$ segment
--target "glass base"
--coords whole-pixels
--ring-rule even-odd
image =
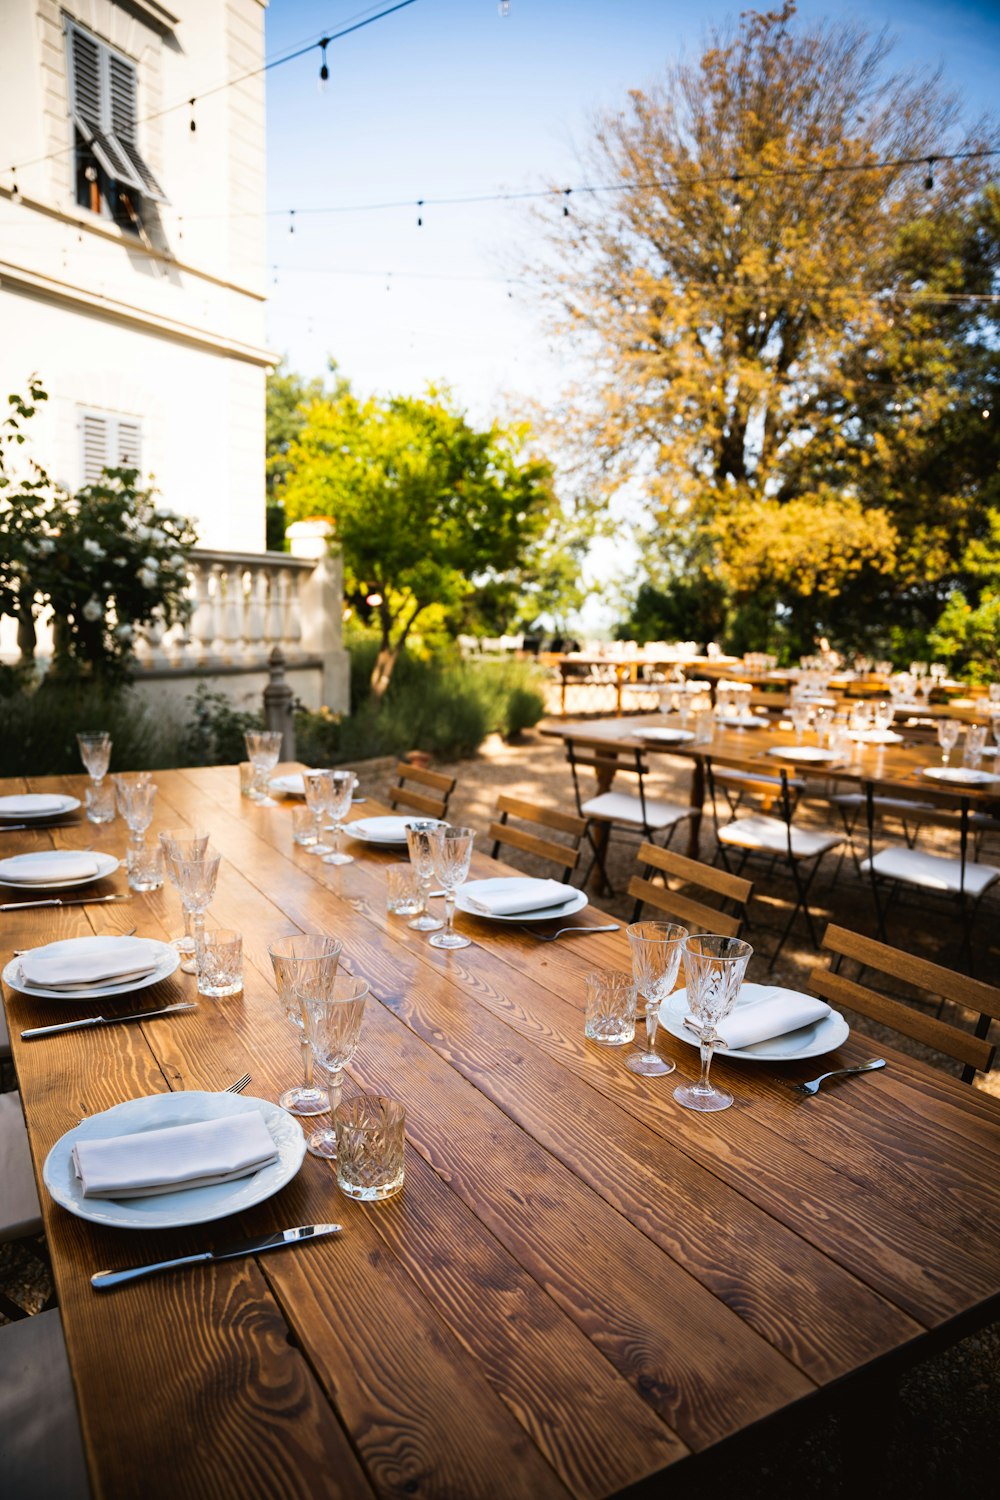
[[[679,1085],[674,1091],[674,1099],[684,1107],[699,1112],[714,1112],[723,1110],[731,1106],[734,1101],[733,1096],[727,1092],[713,1088],[701,1089],[695,1084]]]
[[[327,1092],[321,1089],[307,1089],[302,1085],[284,1092],[278,1100],[281,1107],[298,1116],[309,1116],[327,1113],[329,1109],[329,1098]]]
[[[193,937],[184,934],[175,938],[169,940],[169,945],[174,948],[183,955],[192,954],[195,952],[195,945]]]
[[[471,940],[455,932],[445,932],[437,933],[429,939],[430,946],[447,950],[463,948],[471,945]]]
[[[242,979],[231,982],[213,985],[199,983],[197,991],[199,996],[209,998],[223,998],[242,993],[244,988]]]
[[[193,951],[181,959],[180,971],[187,974],[197,974],[197,966],[196,957]]]
[[[323,862],[338,866],[354,862],[354,857],[348,854],[340,853],[331,853],[323,857]]]
[[[310,1154],[326,1159],[331,1160],[336,1158],[336,1136],[334,1131],[328,1128],[324,1128],[314,1132],[308,1137],[306,1142],[307,1150]]]
[[[256,797],[252,799],[256,805],[260,807],[273,808],[283,805],[269,796]]]
[[[308,847],[308,852],[313,855],[322,856],[332,852],[332,846],[321,842],[316,842]]]
[[[389,1198],[400,1192],[404,1185],[403,1174],[401,1170],[398,1175],[387,1181],[374,1186],[361,1186],[346,1180],[338,1174],[338,1188],[344,1196],[360,1201],[381,1201]]]
[[[442,930],[444,924],[442,920],[427,912],[420,916],[409,922],[409,927],[415,930],[429,932]]]
[[[674,1072],[676,1065],[672,1062],[667,1062],[655,1053],[643,1052],[631,1054],[626,1060],[625,1065],[628,1070],[640,1076],[663,1076]]]

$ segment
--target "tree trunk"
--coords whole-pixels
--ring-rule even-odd
[[[370,681],[372,697],[378,702],[382,700],[388,687],[399,653],[398,646],[394,647],[383,644],[380,648]]]

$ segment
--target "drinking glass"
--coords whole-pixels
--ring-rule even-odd
[[[796,734],[796,744],[800,746],[803,742],[804,733],[810,723],[811,709],[807,703],[793,702],[789,708],[789,716]]]
[[[386,909],[388,914],[408,917],[419,915],[423,909],[419,878],[413,863],[397,862],[386,867]]]
[[[700,1112],[713,1112],[732,1106],[734,1096],[709,1084],[709,1072],[714,1048],[720,1044],[715,1029],[731,1012],[736,1002],[753,949],[746,941],[719,935],[697,935],[688,938],[683,951],[686,985],[686,1007],[699,1029],[701,1071],[698,1083],[677,1085],[673,1096],[682,1106]]]
[[[891,700],[877,700],[873,706],[873,720],[875,729],[881,734],[891,730],[894,719],[895,708]]]
[[[153,806],[158,787],[149,779],[148,773],[140,773],[135,776],[126,777],[118,774],[114,779],[118,809],[124,818],[130,833],[130,847],[141,850],[145,841],[145,835],[153,818]]]
[[[296,845],[312,850],[317,841],[314,823],[314,815],[312,809],[302,804],[297,804],[292,807],[292,821],[293,841]]]
[[[204,936],[205,926],[204,918],[215,892],[220,861],[220,855],[207,845],[199,855],[188,858],[182,853],[168,857],[174,883],[177,887],[186,916],[186,928],[190,922],[195,954]],[[194,967],[184,971],[197,972],[196,962]]]
[[[439,821],[434,819],[414,819],[407,826],[407,840],[410,859],[416,871],[421,893],[422,913],[409,922],[409,926],[415,930],[428,932],[439,931],[443,925],[442,921],[430,913],[428,902],[434,875],[434,860],[432,835],[440,826]]]
[[[969,724],[966,729],[962,763],[964,767],[972,769],[979,769],[987,734],[987,726],[983,724]]]
[[[996,705],[1000,704],[1000,682],[991,682],[988,686],[988,694],[991,705]]]
[[[434,871],[445,891],[445,926],[443,931],[435,932],[429,940],[431,945],[446,950],[462,948],[470,945],[470,939],[456,932],[453,926],[456,890],[467,878],[475,835],[471,828],[440,826],[431,833]]]
[[[143,843],[137,846],[130,844],[126,856],[127,882],[130,890],[138,892],[149,892],[163,888],[163,856],[161,847],[157,844]]]
[[[279,731],[245,731],[244,737],[248,756],[254,769],[254,783],[250,796],[259,806],[274,807],[279,804],[269,795],[267,780],[269,772],[274,769],[280,756],[283,736]]]
[[[230,929],[222,928],[204,932],[197,951],[198,994],[211,998],[221,998],[240,993],[243,988],[242,939],[240,933]]]
[[[169,882],[179,889],[172,862],[177,859],[184,861],[203,858],[211,837],[208,832],[183,828],[175,828],[159,832],[159,840],[165,859],[165,872]],[[195,942],[191,930],[190,914],[182,903],[184,927],[182,934],[169,941],[182,955],[181,972],[196,973]]]
[[[112,745],[110,734],[106,732],[81,732],[76,737],[82,761],[94,784],[98,787],[106,775],[109,767]]]
[[[304,789],[306,804],[313,819],[315,837],[309,848],[310,853],[316,855],[326,855],[332,851],[332,846],[323,840],[323,822],[331,793],[329,779],[332,773],[325,769],[315,769],[303,772]]]
[[[686,940],[689,935],[688,929],[680,925],[661,921],[632,923],[626,930],[631,951],[633,976],[637,990],[644,1000],[647,1045],[646,1050],[630,1054],[626,1061],[628,1070],[642,1076],[662,1076],[674,1071],[676,1065],[661,1058],[654,1048],[660,1004],[673,990]]]
[[[295,1115],[310,1116],[326,1112],[330,1103],[326,1090],[315,1086],[313,1079],[313,1052],[307,1034],[307,1005],[330,993],[336,976],[342,945],[341,940],[328,936],[300,934],[277,939],[268,946],[276,981],[279,1001],[286,1017],[299,1033],[303,1070],[303,1085],[285,1091],[279,1098],[280,1105]]]
[[[937,725],[937,734],[939,745],[942,751],[942,763],[946,768],[949,764],[950,755],[957,742],[960,731],[960,721],[951,719],[940,719]]]
[[[85,795],[86,813],[88,821],[98,825],[113,822],[116,814],[116,802],[114,785],[93,782],[86,789]]]
[[[369,990],[368,982],[347,973],[333,978],[326,992],[305,1001],[306,1032],[313,1057],[328,1073],[329,1107],[332,1115],[340,1103],[345,1068],[354,1056],[359,1040],[365,1003]],[[309,1153],[329,1159],[335,1158],[337,1150],[336,1135],[333,1127],[322,1127],[313,1132],[306,1140]]]
[[[344,1102],[337,1108],[334,1118],[337,1141],[337,1180],[339,1189],[345,1196],[364,1201],[378,1201],[392,1196],[403,1188],[404,1180],[405,1113],[401,1104],[381,1096],[362,1095]]]
[[[636,1015],[636,986],[631,975],[619,972],[591,971],[585,978],[585,1021],[584,1034],[588,1039],[607,1046],[618,1046],[634,1040]]]
[[[354,791],[358,781],[355,773],[348,771],[330,771],[329,776],[326,806],[326,814],[330,820],[330,828],[333,834],[331,852],[323,856],[323,862],[340,866],[354,861],[353,855],[340,852],[341,832],[345,820],[350,810]]]

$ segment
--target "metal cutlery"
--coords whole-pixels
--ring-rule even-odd
[[[31,830],[40,831],[80,826],[82,820],[75,819],[67,821],[54,823],[33,822],[27,823],[6,823],[0,824],[0,833]]]
[[[196,1002],[179,1002],[162,1008],[118,1017],[90,1017],[23,1031],[20,1033],[22,1041],[81,1029],[120,1024],[128,1022],[143,1021],[168,1014],[197,1009]]]
[[[25,948],[12,950],[12,954],[15,958],[35,951],[34,947]],[[125,932],[118,934],[114,936],[126,937],[134,935],[137,929],[134,925]]]
[[[882,1058],[874,1058],[860,1065],[831,1071],[813,1080],[793,1085],[794,1090],[808,1096],[813,1096],[818,1092],[821,1084],[828,1079],[836,1077],[869,1072],[879,1070],[886,1067],[886,1060]]]
[[[67,899],[52,898],[0,904],[0,911],[15,911],[25,909],[82,906],[113,903],[131,900],[131,894],[122,893],[96,897]]]
[[[340,1233],[343,1227],[338,1224],[318,1224],[287,1229],[272,1235],[237,1243],[217,1251],[208,1251],[117,1271],[101,1271],[91,1277],[92,1286],[98,1290],[108,1290],[166,1270],[197,1264],[206,1264],[265,1252]]]
[[[252,1075],[247,1073],[221,1091],[239,1095],[251,1081]]]
[[[600,926],[572,926],[560,928],[555,933],[547,933],[541,932],[526,924],[517,924],[522,931],[542,942],[553,942],[563,935],[582,935],[615,931],[619,930],[621,924],[612,924]]]

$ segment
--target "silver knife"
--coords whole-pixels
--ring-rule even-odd
[[[29,830],[38,831],[47,831],[51,829],[80,826],[81,819],[74,819],[66,821],[51,823],[45,823],[38,821],[27,823],[0,823],[0,833]]]
[[[170,1269],[197,1264],[215,1262],[257,1254],[310,1240],[341,1233],[341,1224],[317,1224],[287,1229],[265,1237],[241,1242],[216,1251],[209,1251],[117,1271],[101,1271],[91,1277],[92,1286],[98,1290],[107,1290]]]
[[[53,898],[7,903],[0,905],[0,911],[12,911],[32,908],[81,906],[126,901],[131,899],[131,895],[123,893],[87,898],[75,898],[71,899]]]
[[[112,1025],[135,1021],[141,1021],[172,1013],[197,1009],[196,1002],[180,1002],[155,1010],[150,1010],[121,1017],[96,1017],[81,1019],[27,1030],[20,1033],[21,1039],[26,1040],[90,1027]]]

